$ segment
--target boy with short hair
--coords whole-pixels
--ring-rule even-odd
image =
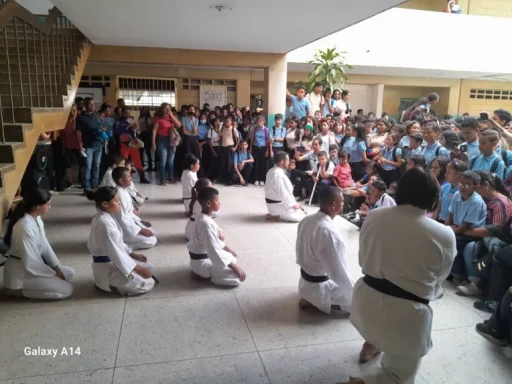
[[[505,165],[503,159],[495,153],[498,147],[499,138],[499,134],[495,131],[491,129],[483,130],[479,135],[479,144],[480,154],[470,159],[469,165],[468,169],[472,171],[476,170],[489,171],[502,178],[504,177],[505,169]]]
[[[454,157],[458,158],[464,161],[468,161],[474,157],[480,155],[478,134],[479,128],[479,123],[477,119],[469,117],[461,121],[461,130],[463,137],[464,135],[465,142],[459,145],[459,147],[452,150]],[[462,153],[466,154],[466,157],[460,156],[461,152]]]
[[[112,176],[112,171],[117,167],[125,167],[126,162],[125,161],[125,160],[122,156],[118,155],[112,155],[110,158],[111,162],[109,168],[107,169],[99,186],[101,187],[104,186],[117,187],[117,185],[113,179]]]
[[[452,273],[457,286],[461,284],[466,272],[465,264],[463,254],[465,246],[472,241],[478,240],[477,238],[466,236],[465,232],[470,229],[480,227],[485,224],[487,210],[486,204],[482,198],[475,190],[480,184],[481,177],[475,171],[467,171],[462,174],[461,182],[459,184],[459,189],[453,197],[449,210],[449,214],[445,224],[451,227],[456,236],[457,242],[457,250],[458,254],[455,259],[452,269]]]
[[[202,208],[202,212],[196,218],[195,225],[192,237],[187,244],[190,257],[190,265],[193,276],[201,278],[210,278],[213,284],[224,286],[238,286],[246,277],[244,270],[236,264],[237,254],[226,245],[223,241],[224,238],[218,225],[211,217],[212,213],[220,210],[220,200],[218,190],[210,187],[206,187],[199,192],[197,199]]]
[[[297,87],[296,95],[292,95],[287,89],[286,96],[287,100],[291,100],[292,104],[292,115],[300,119],[300,118],[312,115],[310,102],[305,98],[306,94],[306,87],[302,85]]]
[[[440,126],[436,123],[427,123],[423,128],[423,139],[426,143],[426,145],[422,147],[421,153],[425,158],[429,166],[434,159],[439,156],[448,157],[450,156],[450,152],[439,143],[438,138],[440,131]]]
[[[281,114],[275,114],[275,123],[274,128],[270,129],[269,136],[269,140],[271,144],[270,158],[273,158],[274,153],[280,150],[283,150],[284,144],[285,139],[287,131],[285,127],[283,126],[282,121],[283,118]]]
[[[329,147],[329,152],[330,160],[336,167],[339,163],[339,158],[338,154],[339,152],[339,148],[337,144],[331,144]]]
[[[419,133],[415,133],[417,134],[413,134],[410,138],[410,141],[408,149],[406,152],[406,160],[416,155],[421,155],[423,140],[423,136]]]
[[[131,183],[127,188],[128,192],[132,198],[133,203],[136,210],[135,214],[139,215],[139,210],[144,203],[147,199],[147,197],[145,197],[141,194],[139,193],[134,184],[132,179]],[[130,158],[125,160],[125,165],[127,169],[129,169],[130,173],[132,172],[132,168],[133,164]]]
[[[127,189],[132,182],[131,173],[129,169],[124,167],[116,167],[112,172],[112,177],[118,188],[121,207],[120,212],[114,215],[123,232],[123,240],[128,246],[134,250],[152,248],[157,244],[157,239],[154,231],[151,227],[151,223],[141,220],[134,212],[134,207],[132,199]]]
[[[252,173],[254,160],[252,156],[248,151],[248,144],[246,140],[242,140],[239,146],[239,150],[234,154],[233,165],[233,171],[232,178],[233,182],[239,182],[243,186],[248,186],[248,182],[250,177]]]

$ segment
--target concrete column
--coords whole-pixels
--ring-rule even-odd
[[[448,109],[447,113],[456,116],[459,114],[459,108],[461,90],[461,86],[462,80],[455,85],[450,87],[449,94]]]
[[[274,120],[275,114],[281,113],[284,117],[286,106],[287,67],[286,55],[282,55],[282,57],[278,59],[270,66],[264,69],[264,89],[263,102],[264,109],[267,114],[267,121],[268,127],[272,127],[274,124]]]
[[[240,107],[245,106],[250,106],[251,86],[250,76],[250,72],[248,70],[248,74],[237,80],[236,101],[236,105]]]
[[[376,117],[380,117],[382,115],[383,109],[384,87],[384,84],[376,84],[374,87],[374,105],[375,115]]]

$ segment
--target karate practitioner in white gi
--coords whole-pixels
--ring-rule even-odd
[[[274,156],[275,166],[269,170],[266,176],[265,189],[265,196],[268,212],[265,219],[275,221],[280,220],[290,222],[300,222],[306,215],[301,205],[297,203],[293,193],[293,186],[290,180],[285,173],[289,163],[289,157],[287,153],[282,151],[277,151]]]
[[[195,277],[206,278],[211,278],[212,283],[223,286],[237,286],[246,279],[246,275],[242,268],[237,265],[237,254],[223,242],[224,237],[220,229],[211,216],[212,212],[220,210],[220,200],[217,189],[206,187],[199,192],[197,199],[202,207],[202,211],[196,218],[193,229],[193,233],[187,244],[190,257],[190,265],[192,273]]]
[[[102,290],[131,296],[146,293],[153,289],[155,281],[152,277],[153,267],[144,255],[133,252],[131,248],[124,243],[122,230],[118,223],[113,216],[119,212],[121,208],[120,198],[116,188],[108,187],[100,187],[95,193],[95,201],[98,212],[92,221],[90,235],[87,245],[90,253],[93,257],[92,268],[96,286]]]
[[[132,182],[130,171],[126,168],[122,167],[117,167],[112,171],[112,176],[118,187],[118,191],[121,207],[120,211],[114,215],[115,218],[121,227],[124,241],[128,246],[134,250],[152,248],[157,244],[157,240],[155,233],[149,222],[141,220],[134,212],[134,208],[132,199],[127,190],[127,188]]]
[[[301,222],[298,227],[296,247],[296,262],[301,268],[301,277],[299,281],[299,294],[300,300],[299,305],[303,307],[311,305],[328,314],[334,309],[350,312],[352,299],[353,288],[355,280],[349,274],[345,258],[345,248],[339,232],[332,220],[343,211],[343,195],[340,189],[330,186],[322,189],[319,193],[320,210],[316,213],[305,218]]]
[[[431,334],[433,315],[429,302],[441,298],[442,294],[441,284],[449,274],[456,254],[456,241],[452,229],[426,217],[426,211],[433,208],[438,199],[439,193],[438,183],[430,173],[417,168],[406,172],[400,179],[395,199],[398,206],[371,210],[364,222],[360,236],[359,260],[364,275],[355,286],[350,320],[366,340],[360,354],[360,362],[365,363],[382,351],[381,370],[375,373],[351,379],[348,384],[388,384],[392,383],[413,384],[421,361],[432,347]]]
[[[6,289],[5,294],[8,296],[23,297],[31,299],[65,299],[71,296],[73,288],[69,281],[74,277],[74,271],[71,267],[62,266],[47,239],[41,217],[47,214],[51,208],[51,194],[47,191],[40,189],[27,190],[24,199],[17,208],[16,215],[11,219],[4,241],[10,248],[4,270],[4,285]]]

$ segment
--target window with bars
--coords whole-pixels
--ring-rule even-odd
[[[471,89],[470,94],[471,99],[494,100],[512,100],[512,90],[491,90],[475,89]]]
[[[225,85],[228,92],[236,92],[236,80],[216,80],[194,79],[182,79],[182,90],[199,90],[201,85]]]
[[[121,77],[119,79],[119,98],[123,98],[127,106],[139,107],[146,106],[155,108],[160,106],[163,103],[168,103],[175,107],[176,103],[176,79],[151,78]]]
[[[111,79],[110,76],[82,76],[80,80],[79,87],[110,87],[111,83]]]

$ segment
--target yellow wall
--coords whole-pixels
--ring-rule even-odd
[[[400,8],[413,9],[418,10],[433,11],[442,12],[446,8],[447,4],[447,0],[409,0],[398,7]],[[476,0],[459,0],[459,5],[462,9],[462,13],[468,13],[468,7],[469,3]],[[478,0],[476,1],[487,2],[487,0]]]
[[[512,100],[497,100],[475,99],[471,99],[470,96],[471,89],[496,90],[503,90],[512,92],[512,84],[510,83],[487,81],[463,80],[462,82],[459,106],[459,113],[461,114],[466,112],[475,116],[484,111],[491,113],[497,109],[503,108],[508,110],[512,110]]]
[[[438,116],[442,116],[448,112],[449,96],[450,88],[425,87],[403,86],[386,86],[384,87],[383,106],[383,111],[393,115],[399,114],[401,112],[399,107],[401,98],[408,98],[419,99],[426,96],[430,93],[434,92],[439,94],[441,100],[433,108]]]
[[[512,0],[469,0],[469,14],[476,15],[494,16],[501,17],[512,17]]]

